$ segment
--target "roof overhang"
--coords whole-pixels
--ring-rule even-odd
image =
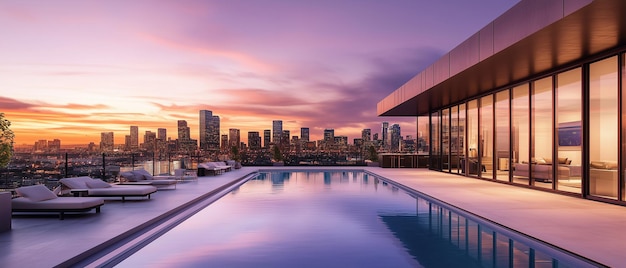
[[[378,103],[377,111],[380,116],[410,116],[423,115],[440,108],[507,86],[549,73],[602,52],[626,46],[626,0],[600,0],[590,1],[580,0],[558,1],[522,1],[415,77]]]

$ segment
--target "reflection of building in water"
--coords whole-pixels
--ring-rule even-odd
[[[490,226],[486,223],[480,223],[446,208],[430,202],[416,196],[416,215],[395,215],[391,212],[387,214],[383,213],[379,216],[396,238],[400,240],[408,252],[425,267],[562,267],[578,267],[595,265],[579,259],[527,237],[519,233],[514,233],[499,226]]]

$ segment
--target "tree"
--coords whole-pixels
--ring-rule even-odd
[[[373,162],[377,162],[378,160],[378,154],[375,147],[374,146],[370,146],[369,149],[369,159],[373,161]]]
[[[14,133],[10,128],[11,122],[4,117],[4,113],[0,113],[0,168],[3,168],[7,167],[10,160],[12,156],[13,150]]]
[[[279,162],[283,160],[283,157],[281,152],[278,146],[275,145],[273,151],[273,156],[275,161]]]
[[[232,146],[231,149],[231,159],[236,161],[239,162],[240,160],[239,148],[236,146]]]

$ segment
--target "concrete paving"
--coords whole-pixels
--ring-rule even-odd
[[[623,229],[626,224],[626,207],[507,185],[422,169],[387,169],[371,167],[332,168],[328,167],[245,167],[241,169],[215,176],[201,177],[196,181],[180,183],[175,190],[160,190],[149,199],[140,199],[128,201],[107,200],[100,213],[69,214],[64,221],[58,220],[58,215],[38,216],[21,215],[12,217],[12,230],[0,234],[0,267],[50,267],[59,265],[86,255],[90,252],[151,222],[156,220],[184,205],[194,201],[229,183],[261,169],[322,170],[336,169],[367,170],[457,207],[591,259],[612,267],[626,267],[626,233]]]

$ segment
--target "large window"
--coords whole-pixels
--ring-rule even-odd
[[[418,130],[417,137],[418,141],[417,142],[417,149],[418,155],[428,155],[430,150],[429,143],[430,139],[429,130],[429,117],[427,116],[419,116],[417,119],[417,132]]]
[[[451,131],[450,142],[450,164],[452,173],[460,173],[459,160],[461,154],[462,156],[462,145],[461,140],[459,136],[461,132],[459,128],[459,106],[455,106],[451,108],[451,116],[450,114],[451,120],[450,126]]]
[[[473,100],[468,102],[467,107],[468,107],[467,112],[468,152],[467,161],[465,161],[465,168],[464,173],[471,175],[478,175],[480,171],[478,161],[478,148],[479,144],[478,125],[478,100]]]
[[[621,75],[622,83],[622,98],[621,102],[622,104],[622,123],[621,134],[622,140],[621,144],[622,160],[622,174],[626,174],[626,114],[626,54],[622,54],[622,77]],[[622,200],[626,200],[626,178],[623,178],[621,186],[622,192]],[[621,177],[625,175],[619,176]]]
[[[459,110],[458,117],[459,115],[458,126],[458,142],[456,143],[458,148],[457,153],[458,151],[459,163],[459,172],[460,172],[464,171],[460,165],[461,159],[465,159],[466,149],[466,140],[465,142],[466,134],[466,108],[465,104],[460,104],[458,110]]]
[[[510,99],[508,89],[496,93],[495,108],[495,139],[496,153],[494,169],[496,170],[496,179],[505,181],[509,180],[510,152],[510,138],[509,134],[510,130],[509,117],[510,119],[509,107],[510,109],[509,101]]]
[[[617,199],[618,187],[619,187],[618,154],[619,143],[618,136],[618,116],[619,112],[618,103],[618,64],[617,57],[611,57],[611,58],[590,64],[589,69],[589,180],[589,194],[613,199]]]
[[[559,170],[558,176],[559,180],[557,187],[558,190],[578,193],[582,193],[581,188],[582,142],[582,92],[581,67],[576,69],[561,73],[556,76],[557,82],[556,94],[557,108],[556,112],[557,118],[557,134],[556,138],[558,147],[556,160],[560,165],[564,165],[568,170]]]
[[[429,157],[430,163],[429,167],[434,170],[441,170],[441,146],[440,142],[441,142],[440,136],[441,130],[440,132],[441,121],[440,123],[441,118],[438,111],[431,114],[430,122],[431,126],[430,127],[431,132],[430,134],[431,138],[430,149],[431,147],[430,159]]]
[[[479,149],[480,160],[482,172],[480,177],[491,179],[493,179],[494,175],[493,162],[494,164],[493,155],[494,134],[493,127],[493,95],[489,95],[481,98],[480,109],[480,116]]]
[[[530,168],[529,157],[529,135],[530,131],[529,114],[529,89],[527,84],[526,84],[513,88],[512,97],[512,127],[511,132],[513,163],[513,183],[529,185]]]
[[[531,140],[531,152],[530,156],[534,167],[531,175],[535,186],[546,188],[552,188],[552,183],[554,180],[553,169],[557,166],[560,172],[567,167],[561,167],[552,159],[553,145],[553,124],[553,114],[552,110],[553,104],[552,77],[548,77],[537,81],[533,81],[532,88],[533,93],[531,97],[531,129],[532,133]]]
[[[442,158],[441,157],[442,165],[442,170],[450,173],[450,142],[451,138],[450,125],[450,109],[443,109],[441,112],[441,130]]]

